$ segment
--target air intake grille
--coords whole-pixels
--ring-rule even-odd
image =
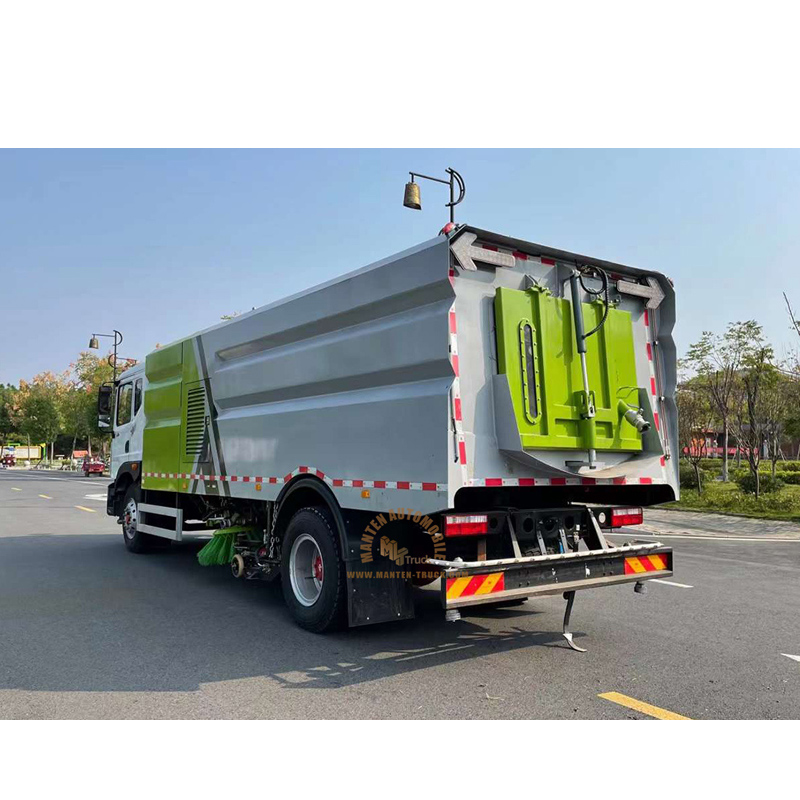
[[[202,454],[208,421],[208,417],[206,412],[205,393],[204,386],[189,389],[187,393],[187,402],[184,457],[192,461]]]

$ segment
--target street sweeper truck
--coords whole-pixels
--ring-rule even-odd
[[[124,545],[133,553],[157,552],[165,543],[199,535],[211,537],[198,556],[201,564],[224,564],[239,580],[280,580],[287,605],[297,624],[316,632],[414,617],[414,586],[437,583],[445,618],[455,620],[474,606],[562,593],[567,601],[563,633],[576,650],[567,625],[576,590],[630,583],[642,592],[645,580],[672,575],[673,551],[660,543],[611,543],[611,530],[642,522],[642,507],[678,498],[674,291],[663,275],[461,225],[449,225],[438,237],[324,284],[260,308],[156,350],[101,391],[97,404],[102,423],[114,429],[107,512],[121,523]]]

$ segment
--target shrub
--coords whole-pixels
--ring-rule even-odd
[[[785,484],[800,485],[800,471],[781,471],[776,473],[777,478],[784,482]]]
[[[694,468],[690,463],[682,462],[679,469],[680,486],[683,488],[698,489],[697,480]],[[707,472],[701,468],[699,471],[702,485],[704,487],[710,482],[710,478]]]
[[[778,477],[773,478],[770,474],[761,474],[759,477],[759,485],[760,493],[768,494],[777,492],[784,486],[784,482]],[[755,494],[756,486],[755,477],[749,473],[735,480],[740,489],[747,494]]]

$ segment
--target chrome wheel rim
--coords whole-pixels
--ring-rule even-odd
[[[292,589],[295,597],[302,606],[309,607],[316,603],[321,594],[324,578],[324,570],[321,552],[315,539],[308,534],[304,533],[297,537],[291,548],[289,563],[289,572]]]
[[[135,499],[131,498],[128,502],[123,513],[123,531],[126,538],[133,539],[136,535],[138,511]]]

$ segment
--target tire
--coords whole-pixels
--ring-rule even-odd
[[[122,509],[122,531],[124,543],[128,551],[139,554],[150,551],[157,542],[159,538],[142,532],[137,529],[137,522],[139,515],[138,506],[141,501],[141,495],[140,486],[135,483],[128,487],[123,500]]]
[[[282,546],[281,573],[283,594],[293,618],[300,627],[317,634],[342,627],[346,619],[346,582],[338,535],[335,524],[329,512],[319,507],[307,507],[299,510],[292,517],[287,527]]]

